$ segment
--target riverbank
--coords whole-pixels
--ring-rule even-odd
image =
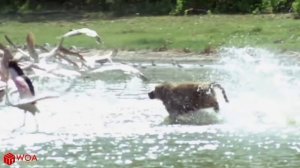
[[[118,52],[112,59],[116,61],[125,62],[149,62],[154,61],[164,63],[169,63],[173,61],[174,60],[180,62],[188,63],[201,62],[207,62],[205,63],[213,62],[217,61],[219,59],[219,55],[217,53],[205,54],[201,54],[193,52],[186,53],[181,51],[172,50],[162,51],[140,50],[136,51],[118,50]],[[99,50],[91,49],[86,52],[82,55],[89,56],[99,56],[105,55],[111,51],[109,50]]]
[[[8,35],[17,44],[24,44],[26,36],[28,32],[33,32],[36,37],[37,44],[42,45],[46,43],[53,45],[57,44],[61,35],[74,28],[79,28],[86,27],[97,31],[103,39],[104,43],[99,45],[92,39],[84,36],[75,37],[65,40],[64,46],[73,46],[85,48],[102,50],[117,49],[129,51],[139,51],[144,50],[156,52],[172,51],[174,50],[188,55],[192,53],[201,54],[205,54],[213,52],[222,47],[243,47],[248,46],[264,48],[277,51],[299,51],[300,41],[300,34],[298,30],[300,26],[299,20],[295,20],[290,14],[271,15],[207,15],[185,16],[160,16],[146,17],[138,16],[132,17],[104,18],[95,13],[87,13],[82,16],[73,16],[58,14],[54,16],[50,15],[32,15],[25,17],[21,16],[15,17],[9,17],[7,16],[0,18],[0,36]],[[3,37],[1,42],[6,43]]]
[[[214,64],[219,61],[222,57],[222,50],[228,51],[228,48],[221,48],[212,53],[206,53],[188,52],[188,53],[176,50],[159,51],[143,50],[134,51],[122,50],[118,50],[117,54],[111,58],[117,62],[129,62],[134,63],[139,62],[152,63],[152,61],[156,62],[165,63],[171,63],[171,65],[175,61],[179,63],[186,63],[188,64],[193,63],[205,65],[206,64]],[[278,58],[278,59],[282,60],[282,64],[294,62],[295,64],[300,63],[300,52],[288,51],[279,52],[275,52],[271,50],[260,48],[246,47],[243,49],[248,49],[250,54],[253,50],[261,49],[274,54],[274,58]],[[106,55],[112,51],[110,50],[106,50],[89,49],[81,52],[85,57],[93,56],[97,56],[102,57],[100,56]],[[254,56],[256,55],[251,55]]]

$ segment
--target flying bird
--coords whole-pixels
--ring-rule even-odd
[[[94,61],[101,64],[102,65],[107,62],[113,63],[112,58],[113,57],[117,55],[118,51],[118,50],[115,49],[113,50],[109,53],[105,55],[99,57]]]
[[[100,37],[97,32],[88,28],[82,28],[80,29],[75,29],[68,32],[63,35],[62,38],[65,38],[79,35],[83,34],[90,37],[96,38],[96,41],[99,45],[102,41]]]
[[[0,43],[0,61],[1,59],[0,66],[0,85],[1,83],[0,92],[0,102],[2,101],[5,94],[6,84],[9,78],[8,66],[9,60],[13,57],[10,52],[5,46]]]
[[[30,55],[30,56],[35,60],[33,61],[37,63],[39,60],[39,56],[35,48],[35,38],[33,33],[31,32],[29,33],[28,34],[26,38],[27,43],[28,51]]]
[[[9,60],[13,59],[13,57],[11,53],[5,46],[0,43],[0,55],[1,59],[0,68],[0,75],[1,81],[7,82],[9,78],[8,66]]]
[[[137,69],[129,65],[118,63],[114,63],[112,64],[104,65],[99,68],[92,70],[91,73],[98,73],[110,71],[120,71],[124,73],[124,74],[135,75],[136,75],[142,79],[142,80],[147,81],[148,81],[148,78],[141,72]]]
[[[98,66],[96,65],[102,65],[108,63],[113,64],[112,57],[116,56],[118,52],[118,50],[114,50],[110,51],[110,52],[100,56],[98,52],[96,55],[86,57],[86,61],[85,63],[88,67],[88,69],[92,69],[96,67]]]

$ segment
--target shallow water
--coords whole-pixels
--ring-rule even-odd
[[[55,93],[60,94],[59,98],[41,101],[37,104],[41,112],[37,117],[40,128],[39,132],[34,132],[34,118],[28,114],[26,127],[15,132],[11,131],[23,122],[23,112],[17,108],[1,106],[0,131],[0,157],[9,151],[15,154],[29,153],[37,155],[39,161],[32,163],[15,162],[14,167],[162,167],[208,167],[212,168],[229,167],[282,168],[280,167],[297,168],[300,164],[300,77],[299,68],[295,62],[289,62],[266,50],[250,48],[226,48],[220,51],[221,60],[212,65],[183,64],[183,68],[178,68],[169,64],[159,64],[154,67],[144,63],[145,68],[140,69],[152,80],[145,82],[136,77],[129,77],[118,73],[100,74],[80,78],[60,79],[33,79],[39,93]],[[169,125],[166,120],[168,115],[161,102],[148,99],[147,94],[155,85],[164,81],[178,82],[193,81],[208,81],[220,82],[226,89],[230,101],[227,105],[221,96],[218,96],[221,108],[220,113],[216,115],[208,109],[205,116],[187,118],[187,124]],[[218,123],[206,125],[201,123],[213,119]]]

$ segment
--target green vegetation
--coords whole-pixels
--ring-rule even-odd
[[[294,16],[295,18],[299,18],[300,16],[300,0],[295,0],[292,5],[292,8],[294,12]]]
[[[299,50],[300,42],[300,31],[299,33],[300,22],[294,19],[289,15],[212,15],[190,16],[179,16],[133,17],[126,17],[114,19],[101,19],[97,17],[91,17],[97,14],[90,13],[77,20],[68,17],[68,15],[62,15],[55,20],[42,16],[35,18],[38,22],[26,22],[19,18],[19,21],[13,21],[17,19],[1,19],[0,38],[6,34],[11,37],[14,42],[18,44],[24,44],[26,35],[30,30],[35,34],[38,44],[49,43],[53,45],[58,42],[58,37],[73,28],[78,28],[87,27],[96,30],[103,38],[104,44],[98,46],[93,39],[83,36],[73,37],[65,41],[65,45],[74,45],[80,47],[109,49],[116,48],[127,50],[134,50],[147,49],[157,51],[169,49],[173,49],[181,51],[209,52],[222,46],[254,46],[285,50]],[[3,37],[1,42],[6,43]]]
[[[257,13],[286,13],[291,11],[292,3],[299,0],[50,0],[52,1],[44,0],[0,0],[0,7],[1,13],[5,13],[9,12],[16,13],[24,13],[33,11],[54,10],[59,10],[76,11],[80,10],[97,12],[110,13],[117,16],[124,15],[133,15],[137,13],[141,15],[164,15],[173,14],[177,15],[206,13],[209,11],[215,14],[226,14]]]

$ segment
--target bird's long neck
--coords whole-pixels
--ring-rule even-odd
[[[19,76],[20,76],[18,72],[12,68],[9,68],[9,74],[11,75],[11,79],[15,82],[16,78]]]
[[[34,88],[32,83],[29,78],[25,76],[21,69],[16,68],[12,67],[10,67],[9,70],[11,77],[15,84],[17,88],[20,95],[20,98],[24,98],[31,97],[35,95],[34,90]]]

